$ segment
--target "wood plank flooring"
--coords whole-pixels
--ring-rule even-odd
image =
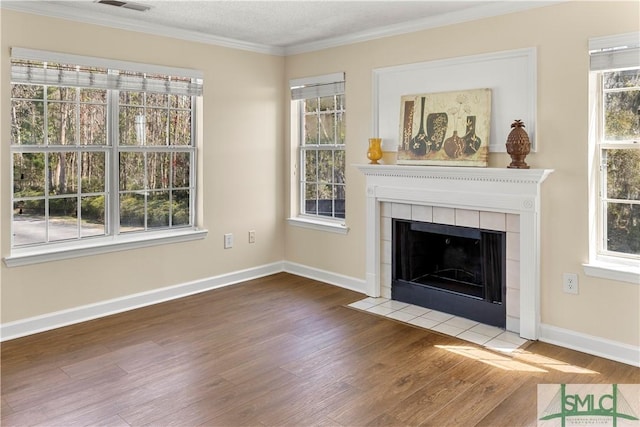
[[[536,385],[540,383],[640,383],[640,369],[544,343],[533,343],[520,353],[511,356],[500,354],[461,340],[346,307],[364,296],[360,294],[287,273],[283,273],[149,307],[2,343],[1,425],[6,426],[459,426],[536,426]]]

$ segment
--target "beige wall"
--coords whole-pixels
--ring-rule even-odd
[[[249,52],[19,13],[0,8],[1,29],[0,141],[1,192],[0,197],[1,227],[1,256],[7,256],[10,251],[10,212],[9,125],[9,92],[10,47],[15,46],[147,63],[198,69],[204,72],[205,90],[203,125],[204,141],[199,149],[203,215],[199,224],[209,231],[208,237],[202,240],[7,269],[3,262],[0,270],[3,323],[219,275],[283,260],[283,188],[283,87],[284,58]],[[235,233],[234,249],[223,250],[223,233]],[[249,229],[257,230],[257,242],[249,246],[247,235]]]
[[[587,104],[588,38],[639,30],[640,5],[636,2],[605,2],[570,2],[514,14],[283,58],[22,14],[0,9],[1,28],[0,135],[3,142],[0,149],[0,239],[2,256],[9,254],[10,180],[8,149],[9,47],[14,46],[201,69],[205,74],[204,143],[200,153],[203,196],[202,225],[210,231],[205,240],[13,268],[0,267],[2,323],[285,260],[363,280],[365,273],[365,180],[355,168],[348,166],[347,220],[350,231],[346,236],[283,225],[288,212],[290,148],[286,145],[289,126],[285,100],[287,79],[341,71],[347,72],[347,165],[366,162],[367,139],[372,131],[371,73],[374,68],[536,46],[538,55],[538,152],[527,157],[531,167],[556,169],[554,174],[542,185],[542,323],[633,345],[640,345],[640,286],[584,276],[581,264],[587,260]],[[576,296],[561,293],[561,273],[578,272],[581,292]],[[222,233],[234,232],[237,246],[230,250],[222,250]],[[503,167],[510,163],[506,154],[490,155],[490,167]],[[256,229],[258,243],[249,246],[245,237],[248,229]]]
[[[640,2],[599,2],[569,2],[509,15],[287,57],[286,72],[288,79],[341,71],[346,72],[347,124],[347,164],[366,163],[367,139],[372,133],[372,72],[374,68],[522,48],[537,47],[538,92],[537,131],[539,150],[526,160],[534,168],[556,169],[543,186],[542,202],[541,307],[542,323],[636,346],[640,344],[640,285],[588,277],[583,274],[582,263],[588,260],[587,136],[588,38],[637,31],[640,26]],[[354,167],[348,167],[347,223],[351,231],[345,236],[289,227],[286,231],[286,260],[363,279],[365,268],[364,179]],[[565,295],[561,289],[562,272],[579,273],[580,295]],[[507,154],[491,154],[490,167],[505,167],[509,162]]]

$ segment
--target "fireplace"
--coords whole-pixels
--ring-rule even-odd
[[[506,319],[505,301],[506,285],[506,233],[502,231],[485,230],[476,228],[408,220],[394,219],[392,227],[392,271],[391,294],[392,299],[460,316],[505,329]]]
[[[366,178],[366,295],[374,297],[391,297],[392,268],[392,220],[397,219],[414,220],[448,225],[469,226],[472,222],[474,228],[507,232],[506,240],[507,252],[506,270],[507,288],[503,304],[506,310],[506,330],[518,333],[524,339],[537,339],[540,320],[540,202],[541,183],[554,171],[546,169],[527,169],[411,166],[407,165],[356,165]]]

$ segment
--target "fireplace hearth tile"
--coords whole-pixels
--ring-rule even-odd
[[[479,345],[483,345],[490,341],[492,338],[485,335],[474,332],[471,330],[466,330],[455,337],[466,340],[474,343]]]
[[[433,320],[441,322],[444,322],[454,317],[453,315],[435,310],[431,310],[420,317],[424,317]]]
[[[381,297],[369,297],[350,304],[348,306],[362,311],[378,315],[425,329],[435,331],[477,344],[493,350],[510,353],[524,344],[528,341],[520,337],[515,333],[506,331],[496,327],[478,323],[472,320],[434,310]]]
[[[390,318],[404,322],[410,323],[412,319],[413,320],[418,316],[399,310],[386,315],[386,317]]]
[[[451,324],[443,323],[439,323],[441,324],[435,326],[431,328],[432,330],[456,337],[466,331],[465,330],[465,329],[450,325]]]
[[[402,311],[417,316],[421,316],[432,310],[423,307],[409,304],[404,308],[399,311]]]
[[[393,300],[389,300],[391,301],[384,302],[378,305],[385,307],[391,308],[395,310],[401,310],[409,306],[409,304],[407,303],[397,301]]]
[[[528,341],[520,337],[516,334],[511,332],[503,332],[503,333],[497,336],[496,339],[518,345],[518,346],[522,345]]]
[[[382,315],[387,315],[396,311],[395,309],[378,305],[370,308],[365,311],[369,312]]]
[[[483,324],[479,324],[469,329],[469,331],[479,334],[483,335],[489,338],[494,338],[500,335],[506,331],[499,328],[492,326]]]
[[[427,329],[431,329],[441,323],[438,321],[422,317],[417,317],[407,322],[413,325]]]
[[[460,329],[466,330],[478,325],[479,325],[479,323],[475,321],[460,317],[456,316],[444,322],[443,323],[447,325],[453,326],[457,328],[462,328]]]
[[[484,346],[492,350],[496,351],[505,352],[509,353],[514,351],[520,347],[520,345],[506,341],[501,340],[496,338],[484,343]]]

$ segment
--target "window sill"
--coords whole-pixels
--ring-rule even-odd
[[[160,232],[152,234],[135,234],[123,236],[119,236],[117,241],[104,239],[61,244],[60,246],[44,248],[26,248],[13,250],[11,255],[4,258],[5,264],[9,267],[23,266],[33,264],[100,254],[159,245],[204,239],[208,235],[208,230],[187,229]]]
[[[286,219],[290,225],[305,228],[336,233],[341,234],[348,234],[349,229],[344,223],[332,221],[326,221],[301,217],[294,217]]]
[[[629,283],[640,285],[640,266],[635,266],[623,265],[612,263],[607,263],[599,261],[583,264],[584,273],[588,276],[606,279],[628,282]]]

